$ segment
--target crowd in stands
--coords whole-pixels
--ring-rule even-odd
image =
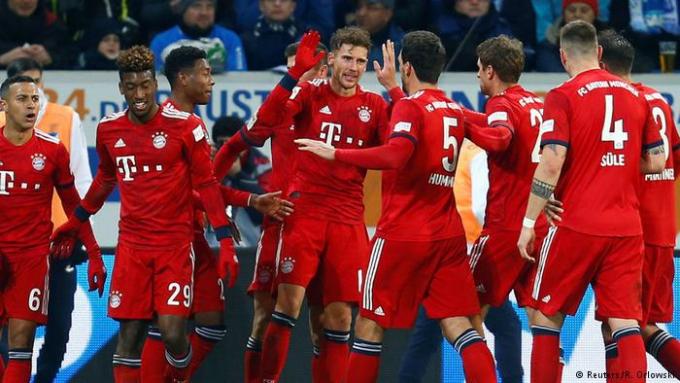
[[[114,69],[118,51],[134,44],[149,44],[156,56],[158,69],[162,70],[164,57],[176,46],[190,44],[206,49],[214,72],[269,69],[284,64],[283,51],[288,44],[297,40],[305,30],[312,28],[320,31],[326,43],[335,29],[347,25],[356,25],[365,29],[371,34],[374,46],[369,59],[381,59],[381,44],[388,39],[399,42],[405,32],[418,29],[429,29],[441,36],[447,51],[447,71],[476,71],[475,48],[483,40],[500,34],[513,35],[522,41],[527,58],[527,70],[546,72],[562,72],[559,56],[558,29],[567,22],[578,19],[590,22],[599,30],[611,28],[621,32],[635,45],[637,52],[635,72],[659,71],[659,42],[680,40],[680,4],[674,0],[360,0],[0,0],[0,68],[20,57],[32,57],[49,69],[78,69],[101,70]]]

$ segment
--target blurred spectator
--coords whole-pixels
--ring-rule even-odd
[[[610,23],[617,30],[621,30],[624,36],[635,46],[636,54],[633,68],[633,72],[646,72],[659,70],[659,41],[674,41],[680,46],[680,4],[676,1],[646,1],[612,0]],[[680,60],[676,60],[676,69],[680,68]]]
[[[39,0],[0,0],[0,66],[4,67],[14,60],[21,58],[32,58],[45,67],[56,69],[65,69],[72,68],[76,53],[76,48],[70,41],[66,28],[58,19],[56,15],[46,9]]]
[[[335,29],[333,10],[333,0],[298,0],[294,15],[303,31],[309,29],[314,29],[320,32],[324,40],[328,40]],[[257,22],[260,15],[259,2],[252,0],[233,0],[236,17],[236,25],[238,30],[243,32],[253,30]],[[265,0],[273,2],[282,0]]]
[[[389,39],[395,43],[395,51],[398,55],[401,49],[400,43],[405,33],[400,27],[393,22],[393,18],[394,0],[359,0],[358,7],[356,13],[356,25],[369,32],[371,36],[372,45],[368,59],[368,70],[373,70],[373,61],[376,60],[380,63],[383,64],[382,49],[382,45]]]
[[[493,3],[489,0],[431,0],[431,17],[432,27],[441,38],[446,50],[448,60],[446,70],[453,71],[477,71],[475,48],[481,43],[488,38],[503,34],[511,36],[512,32],[506,21],[501,18]]]
[[[425,18],[427,6],[427,1],[392,0],[393,22],[402,29],[407,31],[416,30],[421,30],[426,28]],[[335,26],[339,28],[350,25],[357,25],[358,0],[334,0]]]
[[[145,32],[152,36],[175,25],[182,20],[180,13],[182,0],[144,0],[140,12],[139,18]],[[217,0],[216,9],[216,17],[217,23],[232,30],[235,29],[235,13],[233,7],[233,0]]]
[[[536,40],[539,44],[545,40],[548,29],[552,27],[555,21],[561,18],[563,6],[563,0],[531,0],[536,17]],[[609,19],[609,5],[611,0],[597,0],[599,10],[598,15],[598,19],[607,22]]]
[[[579,20],[585,21],[594,25],[598,32],[608,28],[607,24],[597,19],[599,11],[599,6],[597,0],[563,0],[563,16],[559,17],[547,31],[545,40],[538,45],[536,52],[536,70],[543,72],[562,72],[564,69],[560,60],[559,47],[559,35],[561,27],[572,21]]]
[[[296,5],[296,0],[258,0],[261,14],[253,30],[246,32],[242,36],[248,64],[250,70],[266,70],[284,64],[284,50],[290,44],[296,41],[300,36],[302,31],[293,15]]]
[[[252,147],[241,153],[239,160],[235,161],[225,180],[219,181],[234,188],[247,191],[251,193],[261,194],[270,191],[269,186],[271,171],[271,164],[269,158],[257,149]],[[260,234],[260,228],[263,216],[253,208],[232,207],[232,215],[238,227],[245,246],[256,245]],[[226,116],[216,120],[212,129],[212,138],[217,149],[232,136],[238,133],[244,124],[243,120],[235,116]]]
[[[522,42],[525,48],[528,46],[535,47],[537,41],[536,36],[536,16],[531,0],[497,0],[496,3],[498,7],[500,16],[508,22],[514,36]]]
[[[171,51],[179,46],[186,45],[196,46],[206,51],[213,72],[218,73],[225,71],[240,71],[247,70],[246,60],[240,38],[232,31],[215,24],[216,7],[215,0],[181,0],[180,5],[180,13],[182,17],[180,24],[155,36],[152,41],[150,46],[155,56],[157,70],[161,70],[165,58]]]
[[[83,44],[85,51],[80,54],[78,61],[78,69],[95,70],[117,70],[116,60],[121,50],[121,42],[122,28],[121,24],[114,19],[105,19],[94,24],[86,31]]]

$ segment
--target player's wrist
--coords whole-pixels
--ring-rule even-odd
[[[531,219],[527,217],[524,217],[522,224],[523,228],[532,229],[535,227],[536,220],[535,219]]]
[[[226,226],[222,226],[214,228],[216,239],[220,242],[224,240],[229,239],[231,240],[233,237],[233,233],[231,227],[228,225],[224,225]]]
[[[296,72],[295,68],[291,68],[288,73],[286,73],[280,81],[279,84],[281,87],[287,90],[292,91],[295,86],[297,86],[298,81],[304,72],[301,74]]]
[[[82,223],[83,222],[87,221],[92,214],[80,205],[78,205],[75,209],[73,214],[78,221]]]

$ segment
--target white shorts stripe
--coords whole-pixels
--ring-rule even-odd
[[[485,246],[489,238],[489,235],[487,235],[479,238],[478,245],[475,249],[473,246],[473,251],[471,254],[470,261],[470,265],[471,271],[475,272],[474,271],[478,262],[480,258],[483,253]]]
[[[539,258],[539,262],[535,279],[532,294],[532,298],[538,301],[539,297],[540,287],[546,263],[547,263],[547,257],[555,234],[557,230],[557,227],[551,226],[543,242],[541,249]]]
[[[379,262],[382,250],[384,243],[384,239],[377,238],[374,245],[369,263],[363,297],[363,308],[369,310],[373,310],[373,298],[372,294],[373,290],[373,285]]]
[[[283,242],[282,241],[283,237],[284,225],[282,223],[279,231],[279,235],[276,252],[275,263],[275,271],[274,273],[275,277],[278,275],[280,256],[281,254]]]

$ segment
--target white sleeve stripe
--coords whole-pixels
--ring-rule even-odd
[[[508,116],[507,112],[503,111],[498,111],[491,114],[487,117],[487,122],[490,126],[493,122],[500,121],[506,121],[508,120]]]

